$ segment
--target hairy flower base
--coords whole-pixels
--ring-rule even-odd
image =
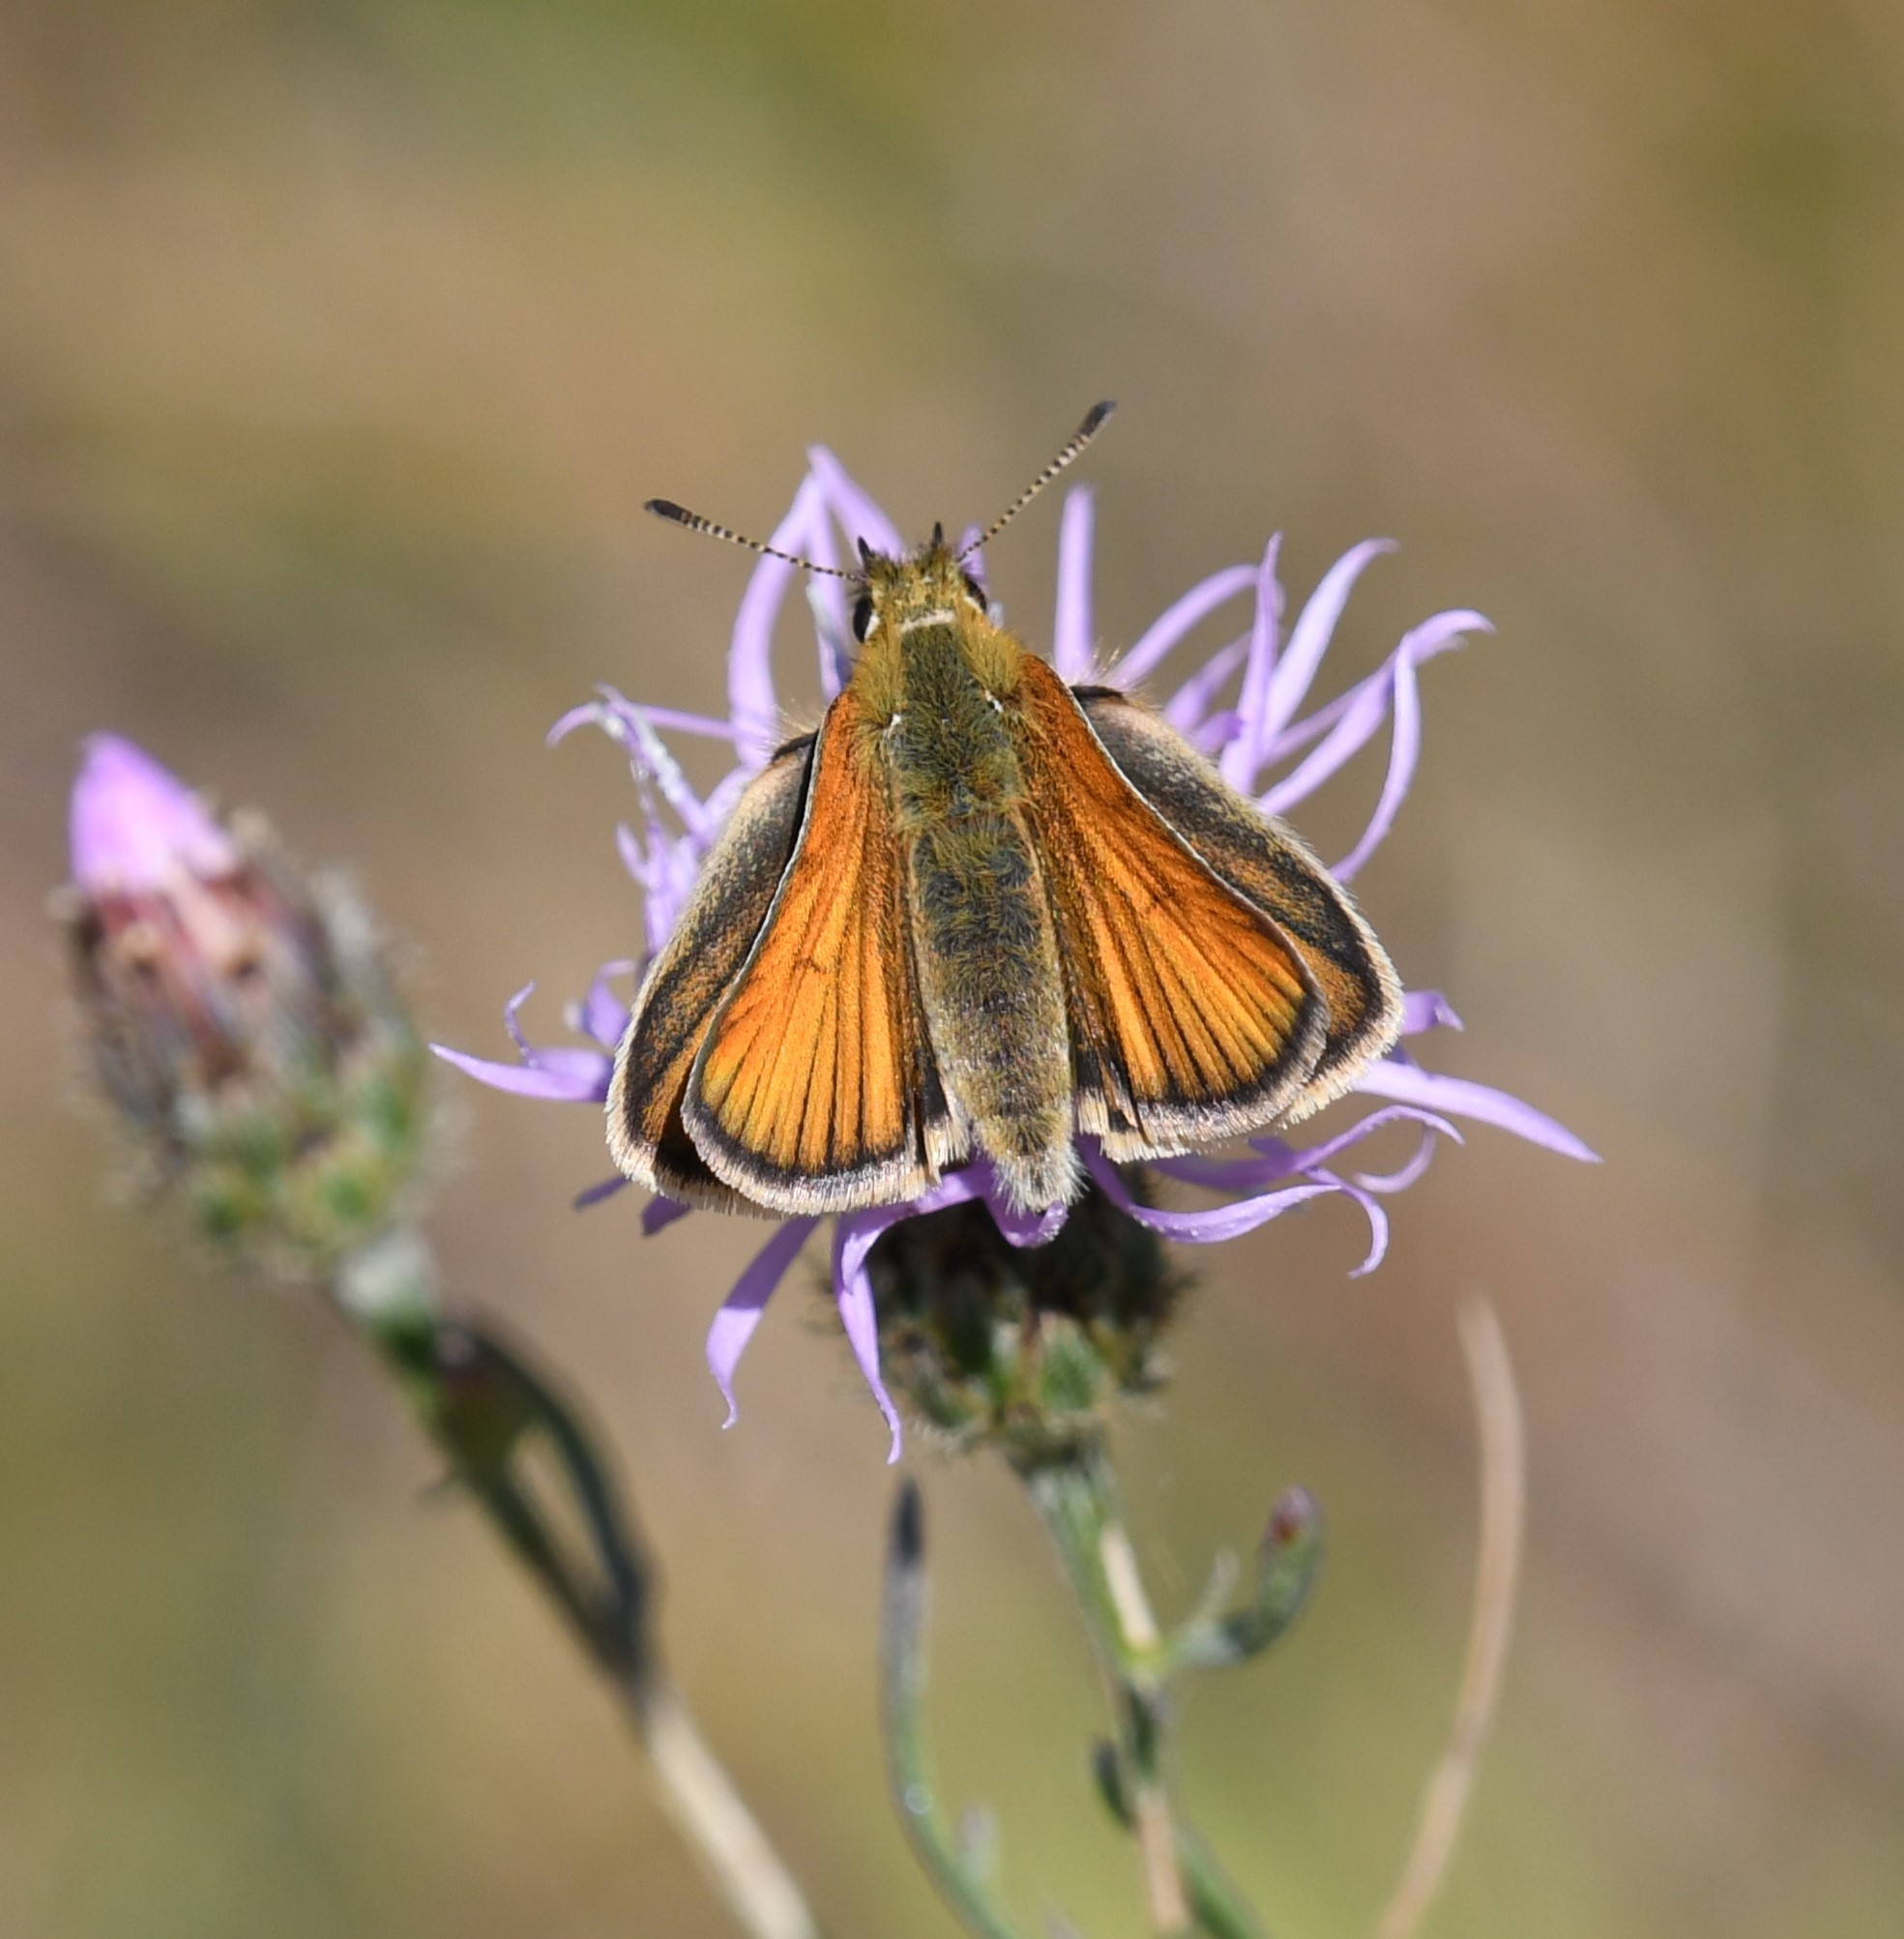
[[[1420,666],[1488,625],[1471,610],[1441,612],[1410,631],[1373,673],[1305,713],[1310,691],[1356,580],[1390,543],[1365,541],[1332,566],[1285,633],[1275,539],[1256,565],[1226,568],[1186,592],[1108,667],[1098,664],[1091,606],[1092,494],[1082,486],[1068,494],[1061,529],[1053,663],[1068,682],[1149,687],[1171,653],[1195,630],[1242,598],[1251,601],[1250,620],[1162,699],[1163,716],[1268,814],[1285,814],[1390,727],[1389,761],[1377,803],[1362,835],[1333,873],[1348,882],[1386,837],[1411,784],[1421,746]],[[1371,1244],[1356,1274],[1370,1272],[1387,1252],[1390,1223],[1382,1201],[1418,1179],[1442,1136],[1460,1142],[1452,1118],[1488,1123],[1575,1160],[1595,1155],[1557,1122],[1502,1091],[1421,1069],[1404,1043],[1362,1073],[1354,1090],[1385,1102],[1364,1118],[1304,1149],[1269,1134],[1248,1140],[1248,1158],[1192,1156],[1157,1161],[1156,1173],[1223,1196],[1205,1209],[1166,1210],[1142,1203],[1090,1137],[1079,1137],[1095,1219],[1108,1206],[1160,1236],[1200,1244],[1233,1238],[1320,1196],[1346,1195],[1364,1211]],[[658,952],[688,902],[699,868],[741,792],[783,735],[772,663],[773,631],[798,569],[771,556],[756,565],[737,615],[728,661],[729,715],[723,720],[635,704],[609,687],[555,722],[551,743],[585,723],[600,727],[624,747],[636,788],[641,827],[616,831],[623,861],[643,894],[648,955]],[[834,1223],[833,1288],[849,1343],[899,1448],[900,1425],[881,1371],[881,1310],[867,1260],[883,1238],[907,1222],[960,1208],[960,1231],[985,1209],[998,1235],[1017,1249],[1048,1246],[1067,1224],[1063,1208],[1037,1219],[1011,1210],[982,1160],[951,1174],[912,1202],[841,1216]],[[627,960],[605,965],[568,1018],[582,1044],[532,1044],[517,1020],[533,984],[512,998],[504,1016],[520,1062],[503,1065],[437,1045],[439,1054],[483,1082],[516,1095],[600,1105],[629,1012],[614,984],[639,968]],[[827,451],[814,449],[808,473],[770,543],[828,567],[836,561],[835,532],[893,556],[907,550],[894,527]],[[709,1336],[708,1359],[734,1419],[733,1373],[772,1294],[820,1219],[795,1217],[776,1229],[723,1303]],[[829,699],[839,690],[851,661],[841,581],[819,577],[807,587],[821,690]],[[734,748],[736,764],[703,798],[690,785],[662,734],[704,736]],[[1409,1161],[1387,1174],[1350,1170],[1338,1162],[1367,1135],[1400,1123],[1421,1133]],[[1403,1040],[1460,1021],[1437,991],[1406,997]],[[650,1234],[687,1211],[659,1198],[642,1215]],[[943,1421],[911,1380],[905,1387],[927,1419]],[[581,1194],[591,1204],[620,1189],[619,1177]]]
[[[893,1222],[867,1253],[885,1377],[918,1415],[956,1446],[994,1445],[1022,1468],[1064,1457],[1101,1427],[1106,1403],[1115,1395],[1154,1393],[1166,1374],[1157,1347],[1183,1288],[1155,1233],[1123,1211],[1107,1190],[1093,1185],[1045,1245],[1015,1248],[978,1200]],[[1120,1194],[1128,1203],[1139,1181],[1128,1169],[1117,1177]]]

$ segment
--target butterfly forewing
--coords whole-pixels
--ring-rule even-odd
[[[734,1204],[734,1192],[711,1171],[686,1131],[681,1111],[688,1075],[716,1007],[752,950],[796,846],[813,750],[811,736],[784,747],[746,789],[698,878],[694,896],[646,977],[618,1054],[607,1103],[609,1148],[625,1173],[683,1202]]]
[[[1150,807],[1109,757],[1071,692],[1046,664],[1027,655],[1022,663],[1016,719],[1028,798],[1065,963],[1080,1128],[1100,1132],[1113,1158],[1156,1155],[1261,1127],[1286,1111],[1322,1054],[1329,1011],[1304,962],[1269,914],[1223,883]]]
[[[1152,710],[1114,689],[1078,689],[1077,698],[1103,747],[1137,791],[1227,885],[1272,917],[1304,962],[1328,1008],[1328,1031],[1322,1054],[1286,1113],[1292,1119],[1304,1117],[1345,1090],[1360,1071],[1392,1044],[1399,1031],[1401,989],[1386,953],[1344,891],[1290,830],[1267,817],[1225,783],[1216,770]]]
[[[820,733],[799,841],[751,952],[714,1016],[689,1075],[683,1113],[687,1130],[714,1171],[748,1198],[778,1212],[822,1212],[899,1200],[925,1188],[951,1145],[946,1107],[926,1047],[909,938],[902,860],[876,736],[851,688],[833,704]]]

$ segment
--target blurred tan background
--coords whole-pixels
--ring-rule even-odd
[[[1210,1258],[1167,1410],[1124,1433],[1152,1568],[1173,1608],[1297,1478],[1325,1499],[1334,1544],[1322,1597],[1290,1645],[1189,1705],[1186,1795],[1284,1939],[1366,1933],[1391,1882],[1453,1695],[1472,1559],[1472,1448],[1451,1314],[1471,1288],[1497,1298],[1524,1377],[1534,1449],[1532,1574],[1499,1729],[1436,1932],[1484,1939],[1895,1934],[1904,1924],[1904,12],[1878,2],[1642,6],[873,5],[13,0],[0,22],[0,1931],[25,1939],[591,1939],[727,1929],[653,1808],[610,1709],[469,1513],[424,1497],[432,1466],[376,1372],[316,1309],[198,1274],[152,1222],[103,1202],[97,1129],[71,1112],[44,895],[62,873],[64,797],[77,736],[110,725],[233,802],[261,802],[308,857],[347,859],[422,956],[433,1033],[500,1055],[499,1003],[534,974],[544,1030],[598,958],[633,950],[638,910],[610,845],[627,782],[605,743],[541,749],[543,727],[600,678],[668,704],[713,707],[744,560],[640,517],[653,491],[764,530],[822,437],[912,531],[992,512],[1100,394],[1125,406],[1098,453],[1099,633],[1124,643],[1181,588],[1282,528],[1294,592],[1366,533],[1403,541],[1356,596],[1331,671],[1346,680],[1437,605],[1478,603],[1501,632],[1427,674],[1427,758],[1407,815],[1360,887],[1411,984],[1447,987],[1469,1023],[1433,1060],[1542,1103],[1606,1154],[1589,1170],[1479,1129],[1398,1204],[1391,1263],[1352,1283],[1362,1229],[1338,1203]],[[577,1218],[566,1199],[603,1170],[593,1115],[462,1091],[461,1160],[435,1224],[454,1280],[581,1376],[669,1565],[667,1625],[680,1673],[837,1934],[947,1934],[881,1795],[871,1677],[885,1444],[810,1287],[788,1286],[743,1371],[744,1424],[723,1436],[699,1337],[758,1230],[702,1219],[644,1245],[629,1200]],[[1135,1932],[1129,1866],[1082,1772],[1098,1702],[1040,1538],[998,1472],[923,1458],[939,1580],[938,1712],[951,1788],[996,1803],[1018,1904],[1062,1904],[1098,1939]],[[992,581],[1032,640],[1048,639],[1056,502],[998,544]],[[1380,782],[1365,762],[1304,816],[1324,853],[1343,852]]]

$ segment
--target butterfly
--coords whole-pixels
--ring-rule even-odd
[[[1264,815],[1141,699],[1105,686],[1071,686],[998,623],[965,562],[1086,447],[1113,407],[1105,402],[993,525],[956,554],[940,530],[907,558],[862,548],[851,626],[861,653],[816,731],[786,742],[747,786],[703,867],[684,915],[646,973],[616,1057],[607,1103],[608,1145],[624,1174],[679,1201],[781,1214],[831,1214],[913,1199],[950,1169],[981,1155],[1017,1210],[1067,1204],[1083,1189],[1076,1136],[1094,1134],[1114,1161],[1154,1159],[1303,1118],[1349,1087],[1399,1034],[1401,988],[1384,949],[1342,889],[1290,829]],[[774,550],[659,499],[650,512],[759,551]]]

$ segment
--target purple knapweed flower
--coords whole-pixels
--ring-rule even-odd
[[[1267,813],[1286,814],[1390,725],[1390,763],[1371,820],[1333,874],[1350,881],[1387,836],[1412,781],[1421,743],[1419,670],[1489,623],[1472,610],[1441,612],[1408,632],[1377,670],[1317,706],[1309,694],[1354,583],[1390,542],[1365,541],[1332,566],[1285,632],[1274,538],[1258,563],[1221,570],[1183,594],[1119,659],[1099,664],[1092,618],[1093,493],[1076,486],[1066,499],[1059,548],[1054,663],[1064,680],[1156,689],[1165,661],[1203,621],[1247,599],[1249,624],[1175,686],[1161,705],[1164,718]],[[1403,1043],[1362,1072],[1354,1091],[1384,1102],[1349,1127],[1301,1149],[1273,1134],[1251,1137],[1249,1159],[1192,1156],[1150,1161],[1151,1170],[1223,1196],[1205,1210],[1160,1210],[1136,1202],[1091,1136],[1078,1139],[1087,1172],[1128,1215],[1170,1239],[1206,1243],[1236,1237],[1308,1200],[1334,1193],[1354,1199],[1369,1220],[1370,1247],[1354,1274],[1369,1273],[1386,1253],[1389,1226],[1381,1199],[1404,1189],[1424,1171],[1437,1136],[1461,1141],[1452,1118],[1488,1123],[1572,1159],[1596,1156],[1556,1121],[1503,1091],[1421,1069]],[[586,722],[623,744],[636,786],[641,826],[617,830],[621,857],[644,896],[647,949],[652,959],[688,903],[698,869],[741,792],[785,734],[772,665],[773,630],[799,568],[771,556],[757,563],[739,607],[728,657],[728,715],[722,720],[635,703],[609,687],[555,722],[551,744]],[[879,1236],[903,1219],[979,1199],[1014,1246],[1044,1244],[1064,1221],[1065,1208],[1030,1217],[1008,1206],[982,1158],[946,1176],[917,1200],[837,1216],[833,1242],[833,1292],[857,1361],[899,1446],[900,1425],[881,1376],[868,1254]],[[517,1019],[532,984],[504,1012],[520,1062],[498,1064],[438,1045],[439,1054],[483,1082],[517,1095],[601,1105],[630,1010],[614,986],[639,969],[627,960],[605,965],[568,1020],[589,1046],[530,1043]],[[892,522],[824,448],[813,449],[808,472],[770,544],[827,567],[838,561],[835,531],[891,556],[908,550]],[[785,1218],[725,1299],[708,1337],[708,1360],[734,1420],[734,1371],[771,1296],[821,1219]],[[843,582],[824,577],[807,581],[822,692],[831,700],[848,674],[851,653]],[[1367,1135],[1399,1122],[1417,1127],[1421,1141],[1407,1163],[1388,1174],[1349,1170],[1340,1162]],[[735,764],[704,798],[690,786],[663,735],[704,736],[732,749]],[[1403,1040],[1460,1022],[1440,992],[1413,991],[1404,999]],[[651,1235],[688,1210],[659,1197],[642,1215]],[[625,1182],[618,1177],[582,1194],[579,1204],[608,1196]]]

